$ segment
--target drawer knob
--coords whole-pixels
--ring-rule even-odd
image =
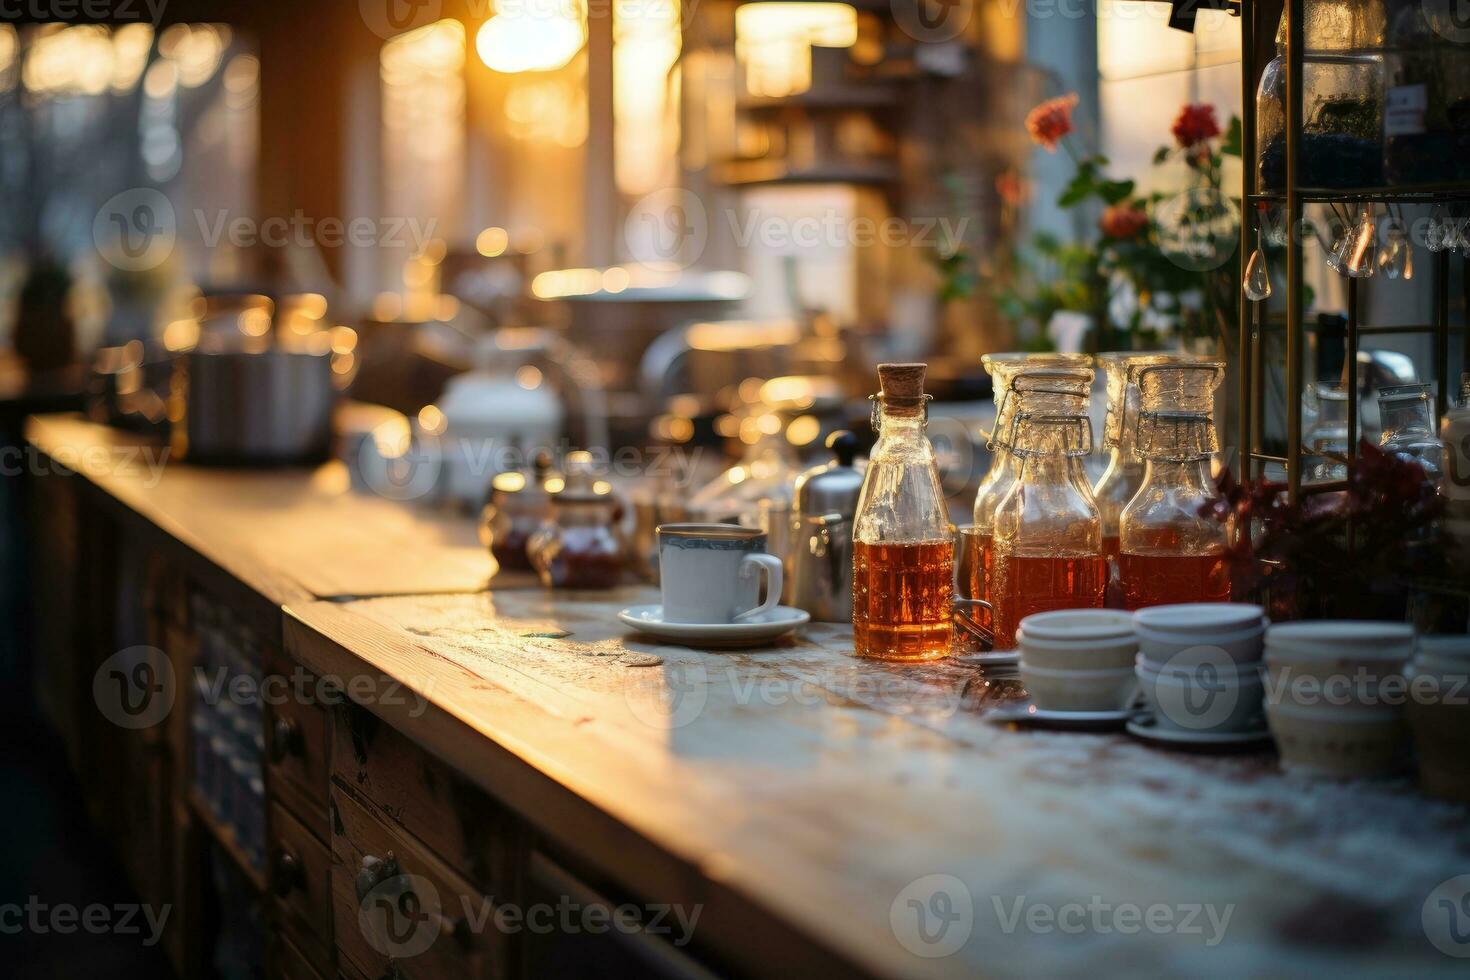
[[[364,855],[356,880],[355,887],[358,901],[362,902],[382,882],[401,874],[394,852],[390,851],[382,858],[372,855]]]
[[[294,720],[286,718],[277,718],[274,724],[272,734],[271,755],[272,761],[278,764],[284,761],[290,755],[301,756],[303,747],[303,741],[299,726]]]
[[[282,843],[278,847],[272,870],[271,882],[274,892],[281,897],[287,896],[291,891],[304,883],[302,867],[298,858]]]

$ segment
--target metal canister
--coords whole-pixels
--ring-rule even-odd
[[[863,480],[862,473],[853,466],[858,441],[851,432],[837,431],[826,442],[835,459],[803,473],[796,481],[790,543],[791,602],[820,622],[849,622],[852,616],[852,572],[853,524]]]

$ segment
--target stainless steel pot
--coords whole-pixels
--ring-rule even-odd
[[[862,474],[853,467],[858,440],[850,432],[840,431],[830,435],[826,446],[834,452],[834,460],[804,473],[796,480],[794,510],[789,526],[790,604],[807,611],[818,622],[850,622],[852,617],[852,584],[853,524],[863,480]]]
[[[336,398],[329,350],[319,353],[270,347],[263,349],[194,350],[182,355],[175,363],[170,408],[173,453],[191,462],[230,465],[296,465],[322,462],[329,454],[332,432],[332,413]]]

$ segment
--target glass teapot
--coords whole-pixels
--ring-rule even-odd
[[[568,456],[567,474],[559,488],[553,479],[550,497],[550,516],[532,537],[527,548],[531,561],[543,583],[550,587],[576,589],[607,589],[618,585],[628,564],[623,543],[630,530],[624,526],[632,513],[608,482],[591,473],[588,453],[573,453]]]
[[[481,543],[486,546],[501,569],[531,571],[533,567],[528,550],[528,543],[550,514],[550,496],[546,484],[551,478],[551,457],[544,452],[537,455],[531,471],[511,470],[499,474],[492,480],[488,499],[482,510],[479,532]]]

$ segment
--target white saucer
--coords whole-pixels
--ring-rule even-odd
[[[1253,748],[1270,744],[1272,738],[1268,728],[1242,732],[1193,732],[1157,727],[1150,722],[1151,716],[1146,712],[1141,712],[1128,721],[1125,727],[1129,734],[1144,741],[1167,747],[1232,750]]]
[[[811,620],[806,611],[782,605],[754,620],[725,624],[702,624],[668,623],[663,620],[661,604],[633,606],[618,612],[618,619],[624,624],[657,638],[687,646],[718,648],[734,648],[756,646],[775,639]]]
[[[1133,709],[1102,711],[1063,711],[1040,709],[1027,701],[1011,706],[994,709],[984,716],[987,720],[1006,723],[1033,724],[1045,727],[1099,730],[1119,729],[1133,716]]]
[[[1012,651],[985,652],[961,655],[952,658],[960,663],[976,666],[993,666],[1014,665],[1020,663],[1020,654],[1018,650]]]

